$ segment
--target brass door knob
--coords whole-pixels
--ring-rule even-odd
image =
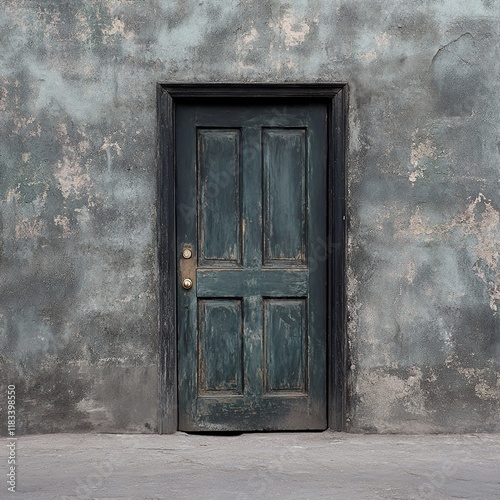
[[[187,278],[182,281],[182,285],[184,289],[189,290],[191,288],[192,288],[193,283],[191,279]]]

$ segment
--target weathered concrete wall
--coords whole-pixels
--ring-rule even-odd
[[[0,7],[0,210],[0,300],[1,384],[17,383],[19,432],[85,430],[153,432],[157,425],[157,307],[155,118],[156,81],[195,82],[349,82],[350,91],[349,120],[349,214],[348,281],[351,408],[349,414],[349,429],[385,432],[500,430],[500,64],[500,1],[326,0],[279,2],[128,0],[81,0],[61,1],[4,0]]]

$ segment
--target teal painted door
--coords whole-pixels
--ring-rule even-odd
[[[176,107],[176,166],[178,289],[178,377],[179,430],[187,431],[234,431],[323,429],[327,428],[326,387],[326,222],[327,108],[322,103],[277,105],[187,104]]]

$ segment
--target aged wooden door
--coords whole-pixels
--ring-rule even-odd
[[[178,383],[179,429],[186,431],[239,431],[323,429],[327,428],[326,387],[326,223],[327,107],[321,103],[299,103],[243,104],[229,101],[225,103],[179,103],[176,108],[175,126],[177,214],[178,306]]]

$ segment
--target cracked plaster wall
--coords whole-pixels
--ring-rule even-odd
[[[0,7],[0,327],[0,382],[18,384],[18,432],[44,432],[78,430],[149,432],[157,427],[157,275],[155,220],[156,169],[155,158],[156,82],[347,82],[349,86],[348,216],[349,226],[347,279],[350,405],[348,420],[349,430],[385,432],[500,431],[500,121],[500,1],[298,0],[294,2],[82,0],[58,1],[4,0]]]

